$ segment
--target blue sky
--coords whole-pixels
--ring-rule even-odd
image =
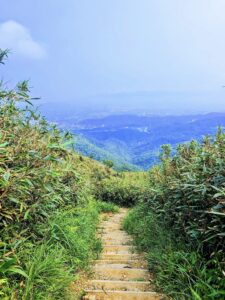
[[[1,68],[1,77],[7,78],[11,84],[20,79],[30,79],[30,83],[33,87],[32,92],[34,96],[42,96],[43,102],[65,103],[69,102],[79,104],[82,98],[94,102],[98,96],[115,94],[152,93],[185,94],[185,98],[179,97],[175,100],[181,105],[181,101],[188,101],[189,105],[195,107],[196,101],[196,95],[201,95],[200,100],[207,110],[225,110],[225,90],[221,86],[225,84],[225,0],[79,0],[66,0],[62,1],[50,0],[45,1],[15,0],[0,0],[0,47],[7,47],[11,49],[12,53],[6,66]]]

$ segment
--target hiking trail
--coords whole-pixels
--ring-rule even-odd
[[[132,239],[122,228],[122,222],[127,212],[127,209],[121,208],[117,214],[108,214],[103,217],[99,229],[98,233],[102,240],[103,244],[103,250],[100,259],[96,261],[93,268],[94,272],[94,276],[88,283],[88,287],[85,291],[85,296],[83,296],[83,300],[157,300],[162,300],[163,296],[155,292],[152,282],[152,276],[147,269],[147,264],[144,260],[144,256],[136,252],[132,245]]]

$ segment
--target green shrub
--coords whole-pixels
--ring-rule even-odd
[[[20,269],[14,267],[3,274],[7,280],[3,289],[5,295],[16,295],[17,299],[21,299],[25,300],[32,299],[61,299],[65,297],[65,293],[69,285],[75,278],[74,274],[78,271],[88,269],[91,261],[97,258],[102,249],[101,242],[96,236],[96,230],[98,223],[98,217],[99,213],[98,206],[95,201],[91,200],[88,204],[83,207],[78,207],[62,211],[56,211],[46,224],[41,224],[38,228],[39,233],[43,235],[43,239],[36,243],[26,241],[20,244],[16,250],[17,258],[20,263]]]
[[[66,288],[73,278],[74,273],[87,267],[89,262],[96,257],[101,249],[101,243],[95,236],[98,219],[99,210],[95,201],[90,200],[95,192],[98,181],[110,176],[111,172],[108,168],[80,155],[69,149],[73,140],[71,135],[60,131],[54,126],[48,124],[32,106],[27,82],[20,82],[14,89],[7,89],[4,83],[0,82],[0,221],[0,299],[62,299]],[[0,64],[6,53],[0,50]]]
[[[96,229],[99,221],[98,217],[99,213],[97,208],[98,206],[96,202],[91,200],[89,204],[84,207],[78,207],[61,212],[54,215],[49,221],[48,228],[45,228],[45,234],[50,244],[58,245],[64,249],[64,252],[72,267],[74,271],[87,267],[92,260],[97,258],[101,250],[101,244],[100,240],[96,238]]]
[[[120,173],[116,175],[114,174],[108,178],[106,178],[99,182],[98,187],[95,192],[97,192],[96,197],[102,201],[115,203],[119,205],[130,207],[137,203],[144,198],[148,199],[148,192],[145,184],[146,176],[143,172],[136,172],[132,173],[124,172],[125,173]]]
[[[225,193],[225,134],[220,128],[214,138],[205,137],[201,143],[194,141],[178,146],[176,153],[172,157],[170,147],[165,145],[161,154],[161,163],[150,170],[147,187],[148,197],[145,192],[141,197],[141,201],[125,222],[125,227],[130,233],[134,234],[139,247],[148,252],[149,267],[156,273],[156,283],[167,293],[178,299],[191,299],[223,299],[225,286],[224,266],[225,258],[225,215],[224,211],[225,207],[224,197]]]
[[[113,161],[109,160],[103,160],[103,162],[107,167],[112,168],[114,165]]]
[[[72,269],[66,267],[66,261],[64,252],[62,248],[49,245],[48,243],[45,243],[35,248],[33,252],[31,252],[25,265],[25,269],[27,273],[28,277],[24,283],[24,287],[22,290],[20,287],[20,292],[21,299],[25,300],[32,299],[62,299],[65,295],[65,291],[68,287],[70,283],[73,279]]]
[[[154,248],[160,256],[164,252],[164,248],[166,244],[170,248],[171,241],[170,237],[170,233],[165,230],[162,230],[162,228],[157,220],[157,217],[151,211],[147,210],[147,206],[143,204],[139,204],[132,209],[127,216],[124,221],[123,226],[126,231],[130,234],[135,235],[135,243],[138,249],[147,252],[150,248],[152,252]]]
[[[223,262],[225,258],[224,254],[225,252],[225,215],[224,211],[225,207],[224,197],[225,189],[225,135],[220,129],[214,139],[206,138],[200,144],[194,141],[188,144],[179,145],[174,158],[164,151],[162,154],[162,161],[160,166],[150,171],[150,184],[152,191],[147,202],[149,209],[155,211],[161,221],[163,221],[167,227],[171,229],[178,239],[182,240],[189,245],[195,247],[200,247],[199,250],[206,259],[213,258],[217,259]]]
[[[119,211],[119,207],[113,203],[107,202],[97,201],[97,207],[100,212],[105,213],[110,213],[108,212],[117,213]]]
[[[173,298],[178,300],[187,299],[215,299],[222,300],[224,296],[224,291],[225,281],[222,272],[222,267],[217,260],[207,260],[203,258],[199,252],[195,251],[179,241],[176,237],[172,235],[171,229],[165,228],[164,224],[160,222],[157,215],[150,211],[146,205],[140,204],[131,210],[124,222],[124,228],[135,237],[135,244],[139,250],[147,253],[146,257],[148,261],[150,271],[154,273],[156,286],[161,293],[162,291]]]

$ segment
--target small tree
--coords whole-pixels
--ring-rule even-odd
[[[103,162],[107,167],[112,168],[114,165],[113,161],[109,160],[104,160]]]

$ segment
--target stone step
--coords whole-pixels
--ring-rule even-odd
[[[130,237],[123,234],[122,233],[113,235],[114,234],[99,234],[101,233],[97,234],[104,240],[114,240],[118,241],[116,240],[125,241],[131,241]]]
[[[164,298],[158,294],[154,292],[149,292],[121,291],[112,291],[94,290],[87,290],[85,291],[87,295],[82,297],[85,300],[161,300]]]
[[[112,226],[121,225],[122,223],[122,219],[124,218],[120,218],[114,219],[110,218],[106,220],[103,220],[101,223],[102,226],[108,225],[106,226]]]
[[[105,245],[103,249],[103,250],[105,253],[108,252],[123,253],[132,253],[132,249],[134,248],[128,245],[123,245],[119,244],[121,245]]]
[[[116,254],[127,255],[131,254],[131,252],[127,250],[118,250],[116,251],[112,250],[110,251],[106,249],[103,249],[102,253],[103,255],[108,254],[115,255]]]
[[[101,238],[106,239],[115,240],[120,239],[131,240],[129,236],[127,236],[122,233],[117,233],[114,235],[115,234],[106,233],[102,233],[101,236]],[[100,235],[99,233],[98,235]]]
[[[95,265],[112,265],[117,264],[115,265],[120,265],[122,264],[127,265],[133,268],[147,268],[147,262],[139,260],[133,259],[135,260],[127,260],[123,259],[121,260],[98,260],[94,261]]]
[[[148,281],[142,281],[144,282],[138,281],[121,281],[103,280],[91,280],[89,283],[90,289],[99,290],[106,290],[129,291],[149,291],[151,287],[150,282]]]
[[[99,265],[97,264],[93,266],[93,267],[97,269],[99,268],[103,269],[102,268],[106,269],[104,268],[113,269],[127,269],[131,270],[140,269],[148,271],[146,268],[142,267],[138,268],[132,267],[127,264],[123,264],[119,263],[116,264],[113,263],[104,265],[103,264]]]
[[[121,245],[123,246],[127,246],[131,245],[131,241],[128,240],[128,241],[120,239],[121,240],[112,240],[102,239],[103,244],[103,248],[105,246],[117,246]]]
[[[109,232],[107,231],[102,233],[102,237],[115,238],[113,239],[120,238],[130,238],[129,235],[125,234],[124,232],[118,231],[119,232],[115,231]]]
[[[108,234],[115,233],[115,231],[117,236],[123,233],[121,231],[118,227],[118,229],[112,228],[106,228],[108,229],[104,228],[102,229],[98,229],[98,233],[103,234]]]
[[[136,254],[128,253],[130,254],[114,254],[108,253],[104,253],[101,255],[101,259],[104,260],[131,260],[135,259],[134,260],[138,259],[138,255]]]
[[[151,300],[159,300],[164,298],[160,294],[153,292],[152,276],[147,269],[147,263],[144,259],[144,255],[135,253],[133,253],[134,249],[132,245],[131,237],[122,229],[122,221],[127,211],[126,209],[121,209],[118,215],[105,215],[105,219],[103,218],[97,234],[101,238],[103,245],[103,251],[99,260],[93,262],[94,266],[93,268],[94,274],[93,280],[90,280],[87,285],[86,294],[82,299],[89,300]]]
[[[113,230],[108,232],[108,230],[104,229],[100,230],[97,232],[100,233],[104,236],[113,237],[115,238],[120,237],[130,237],[127,234],[120,230]]]
[[[118,228],[122,227],[122,225],[120,221],[117,221],[113,222],[102,222],[100,226],[106,228]]]
[[[130,239],[130,237],[126,234],[124,232],[118,231],[119,232],[112,231],[114,232],[109,232],[101,233],[102,237],[103,238],[116,239],[120,238],[121,239],[125,238],[126,239]]]
[[[136,262],[136,264],[132,262],[130,263],[123,263],[119,262],[113,263],[110,261],[107,263],[96,263],[96,266],[103,266],[109,268],[125,268],[129,269],[133,268],[146,269],[146,265],[142,264],[140,263],[142,262]]]
[[[116,226],[114,227],[118,226],[121,226],[122,224],[122,218],[118,218],[120,219],[113,219],[115,220],[110,219],[102,221],[100,225],[100,226],[105,227],[103,226],[107,227],[106,226],[110,227],[113,226],[111,227]]]
[[[119,268],[114,266],[114,267],[95,266],[94,268],[95,272],[95,279],[106,279],[125,280],[130,280],[145,281],[149,279],[149,274],[148,270],[139,268]]]
[[[109,228],[110,229],[106,228],[108,229],[102,228],[104,229],[98,229],[98,233],[103,234],[108,234],[115,233],[116,230],[117,234],[117,235],[121,234],[121,231],[119,229]]]

